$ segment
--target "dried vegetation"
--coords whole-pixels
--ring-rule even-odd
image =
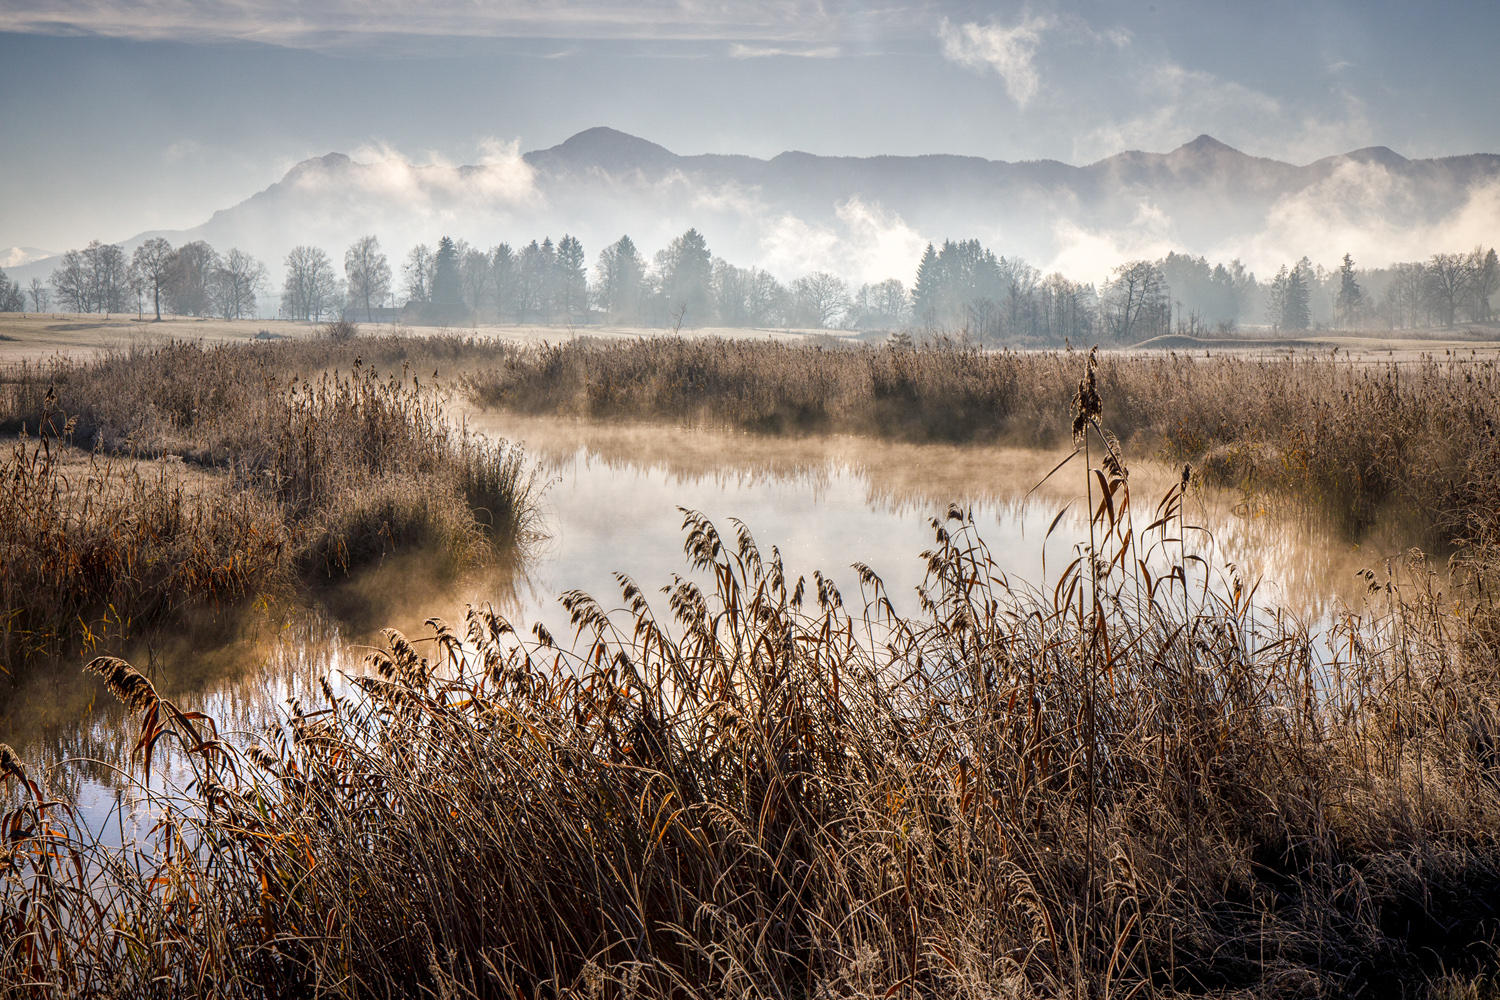
[[[1101,355],[1097,372],[1106,423],[1138,454],[1191,463],[1217,485],[1279,491],[1306,498],[1355,537],[1388,515],[1410,517],[1434,546],[1490,536],[1500,507],[1500,453],[1495,436],[1500,420],[1500,369],[1494,361],[1451,355],[1391,364],[1352,363],[1331,355],[1264,358],[1163,353]],[[763,342],[656,338],[509,349],[491,364],[465,375],[465,389],[485,405],[595,419],[669,420],[766,433],[849,433],[912,441],[987,442],[1052,448],[1066,442],[1072,417],[1069,408],[1082,355],[1074,352],[985,352],[945,341],[922,347],[841,347]]]
[[[857,603],[819,577],[795,580],[738,525],[730,537],[690,512],[684,553],[705,586],[674,578],[659,599],[621,576],[622,610],[610,613],[585,593],[564,596],[578,635],[566,651],[542,628],[526,639],[487,607],[416,640],[391,631],[364,671],[248,744],[173,706],[124,661],[101,657],[89,665],[139,717],[139,790],[160,822],[150,843],[107,849],[0,749],[12,810],[5,816],[0,908],[0,994],[92,996],[653,997],[1403,996],[1476,991],[1493,965],[1500,880],[1500,674],[1489,611],[1454,609],[1422,577],[1370,581],[1378,599],[1369,614],[1336,622],[1327,649],[1298,625],[1257,606],[1236,580],[1207,587],[1204,567],[1182,556],[1184,480],[1156,504],[1136,502],[1116,437],[1100,427],[1109,392],[1091,362],[1068,415],[1083,447],[1078,466],[1091,502],[1090,542],[1044,593],[1008,582],[960,510],[934,522],[921,613],[899,617],[867,568]]]
[[[399,356],[380,358],[384,372],[359,354],[358,344],[327,338],[309,343],[213,347],[181,342],[132,349],[87,362],[59,360],[13,367],[0,374],[0,430],[15,434],[0,470],[0,668],[78,641],[85,645],[202,602],[223,604],[344,573],[396,548],[429,549],[434,559],[455,568],[475,563],[532,530],[536,484],[518,450],[469,436],[445,418],[438,397]]]

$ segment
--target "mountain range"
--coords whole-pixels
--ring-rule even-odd
[[[365,233],[377,234],[394,263],[412,245],[450,235],[481,247],[572,234],[582,239],[589,256],[626,233],[647,256],[692,225],[704,233],[713,252],[739,265],[757,264],[786,279],[819,268],[858,282],[896,276],[908,281],[926,242],[976,237],[1000,254],[1021,256],[1040,268],[1098,281],[1118,262],[1178,250],[1224,260],[1238,258],[1262,273],[1306,255],[1330,267],[1347,251],[1363,264],[1381,265],[1500,239],[1500,154],[1479,154],[1411,160],[1381,145],[1297,165],[1249,155],[1203,134],[1167,153],[1128,151],[1080,167],[1052,160],[1009,162],[957,155],[835,157],[792,151],[768,159],[722,154],[680,155],[642,138],[600,126],[549,148],[525,153],[505,149],[475,165],[414,164],[393,156],[362,163],[337,152],[298,163],[279,181],[189,230],[143,233],[123,241],[128,251],[150,236],[246,248],[280,272],[280,260],[295,243],[319,244],[339,261],[344,247]],[[9,270],[18,281],[49,274],[57,258],[44,258]]]

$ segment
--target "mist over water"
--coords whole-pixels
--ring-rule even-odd
[[[933,546],[932,518],[943,518],[951,503],[973,511],[980,533],[1012,587],[1046,589],[1088,537],[1082,459],[1046,478],[1067,452],[891,443],[844,437],[774,438],[657,426],[589,423],[481,412],[467,414],[471,430],[523,443],[550,484],[544,498],[546,532],[516,565],[498,565],[453,581],[432,577],[421,553],[402,554],[290,606],[260,606],[228,619],[206,614],[168,632],[137,637],[118,650],[152,678],[163,693],[246,734],[276,721],[291,699],[315,702],[320,678],[341,689],[388,626],[415,638],[431,634],[423,624],[432,615],[461,624],[465,607],[490,602],[523,631],[540,621],[567,647],[573,634],[557,595],[578,588],[610,608],[620,606],[617,572],[633,578],[664,620],[668,615],[660,589],[676,575],[693,578],[683,557],[682,508],[704,512],[730,538],[737,518],[749,528],[764,555],[779,549],[791,580],[821,570],[856,614],[867,599],[850,564],[862,561],[880,575],[896,611],[915,616],[925,569],[920,553]],[[1208,585],[1223,594],[1236,574],[1248,589],[1260,581],[1254,602],[1316,624],[1342,605],[1361,607],[1364,583],[1353,574],[1399,551],[1399,539],[1374,540],[1356,548],[1292,511],[1271,511],[1230,496],[1198,491],[1188,505],[1187,551],[1206,555],[1219,570]],[[65,657],[8,693],[0,714],[0,738],[35,761],[59,765],[65,791],[99,824],[119,808],[123,774],[101,763],[128,759],[135,728],[115,699],[79,670],[86,657]],[[1149,512],[1178,472],[1144,459],[1132,466],[1131,487],[1139,518]],[[1066,508],[1050,538],[1048,525]]]

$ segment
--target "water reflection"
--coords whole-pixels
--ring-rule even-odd
[[[249,731],[263,727],[291,697],[314,701],[319,678],[356,670],[386,625],[417,636],[430,615],[460,621],[465,604],[488,601],[522,624],[541,620],[560,638],[570,633],[556,594],[582,588],[611,606],[619,588],[613,573],[629,573],[649,596],[684,569],[680,507],[704,511],[724,528],[732,517],[747,523],[764,551],[776,545],[793,575],[824,571],[857,609],[859,590],[850,562],[866,562],[881,575],[898,610],[913,612],[925,565],[918,555],[934,541],[928,521],[956,503],[971,509],[1000,565],[1011,578],[1040,588],[1055,578],[1087,531],[1081,461],[1047,476],[1065,455],[996,448],[883,443],[853,438],[774,439],[673,428],[598,425],[480,413],[469,415],[470,429],[524,443],[551,482],[546,498],[548,538],[519,566],[499,566],[455,581],[432,578],[419,554],[392,559],[352,580],[310,592],[295,602],[198,615],[178,630],[139,637],[118,650],[182,706],[210,713],[226,729]],[[1396,547],[1389,538],[1354,547],[1305,518],[1240,502],[1243,498],[1198,492],[1188,506],[1188,518],[1208,530],[1189,534],[1188,546],[1251,583],[1262,580],[1256,604],[1281,606],[1306,620],[1325,619],[1333,602],[1360,603],[1362,586],[1354,571],[1377,564]],[[32,672],[19,686],[0,685],[0,736],[31,764],[49,767],[56,787],[98,820],[109,814],[123,782],[112,764],[127,760],[137,733],[112,696],[81,670],[80,653]],[[1131,482],[1141,524],[1179,471],[1143,460],[1133,466]],[[1046,545],[1053,517],[1071,504]]]
[[[610,594],[612,570],[627,569],[643,584],[663,580],[681,564],[678,506],[702,510],[720,522],[734,515],[748,524],[764,548],[776,543],[795,571],[823,570],[842,582],[854,578],[847,565],[857,559],[874,567],[898,597],[921,582],[920,552],[933,542],[928,523],[954,503],[973,510],[1002,566],[1013,578],[1044,586],[1044,561],[1054,579],[1062,557],[1087,535],[1084,464],[1080,458],[1057,470],[1068,454],[1004,448],[886,443],[851,437],[781,439],[635,425],[614,426],[480,414],[469,417],[475,429],[523,442],[556,483],[550,498],[558,537],[532,570],[541,581]],[[1402,550],[1399,532],[1378,533],[1356,545],[1304,513],[1226,492],[1195,489],[1184,514],[1201,529],[1188,534],[1188,548],[1251,586],[1259,582],[1259,596],[1303,617],[1318,618],[1336,601],[1359,604],[1364,590],[1354,574]],[[1131,487],[1142,527],[1181,469],[1139,457],[1132,460]],[[1042,539],[1062,508],[1069,508],[1044,550]],[[527,608],[540,615],[544,603]]]

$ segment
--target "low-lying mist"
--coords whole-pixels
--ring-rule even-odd
[[[522,154],[516,144],[489,143],[480,163],[419,162],[386,146],[300,162],[278,183],[171,239],[238,246],[271,263],[274,271],[293,244],[343,247],[372,232],[388,247],[404,248],[446,233],[480,246],[540,233],[572,233],[593,251],[628,233],[643,247],[660,247],[689,227],[699,228],[725,258],[764,269],[784,281],[818,269],[856,284],[912,275],[925,243],[972,237],[1076,281],[1098,282],[1121,262],[1179,252],[1241,262],[1262,276],[1304,256],[1331,268],[1346,253],[1375,266],[1486,242],[1500,229],[1500,157],[1478,156],[1412,161],[1384,148],[1357,151],[1298,166],[1248,156],[1204,136],[1167,154],[1126,152],[1080,168],[1051,161],[1008,163],[953,156],[840,158],[790,152],[767,161],[731,156],[683,156],[610,129],[592,129],[548,150]],[[49,265],[25,264],[12,276],[45,278]]]

